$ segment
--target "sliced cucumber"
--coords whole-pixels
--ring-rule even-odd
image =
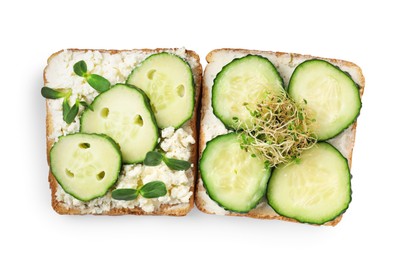
[[[335,66],[326,61],[314,59],[306,61],[297,66],[290,79],[288,90],[291,97],[298,102],[302,102],[306,101],[308,109],[313,112],[313,117],[316,121],[312,127],[319,140],[327,140],[337,135],[353,123],[359,114],[361,107],[361,103],[359,89],[350,76]]]
[[[256,206],[264,195],[270,173],[270,169],[265,166],[265,162],[251,153],[241,149],[237,133],[230,133],[228,134],[219,136],[208,142],[200,160],[200,172],[205,187],[210,197],[225,209],[237,212],[248,212]]]
[[[192,117],[194,106],[195,93],[193,77],[191,68],[188,63],[178,56],[167,52],[163,52],[150,56],[134,69],[127,79],[127,83],[137,86],[145,92],[149,98],[159,127],[162,129],[171,126],[178,128],[189,119]]]
[[[88,201],[95,198],[103,196],[113,184],[117,181],[121,166],[121,154],[118,146],[111,138],[104,135],[75,133],[70,135],[60,137],[51,149],[50,154],[50,168],[54,176],[65,192],[82,201]]]
[[[225,66],[216,76],[212,89],[212,105],[214,114],[224,123],[227,128],[236,129],[239,121],[242,129],[244,126],[251,127],[253,122],[250,110],[253,111],[258,103],[260,103],[269,92],[283,91],[283,81],[273,64],[267,59],[261,56],[253,55],[248,55],[244,57],[235,59]]]
[[[155,148],[159,135],[158,128],[146,96],[141,90],[129,85],[121,84],[117,84],[109,90],[98,95],[92,103],[93,111],[87,108],[83,113],[81,119],[81,127],[80,131],[86,133],[98,133],[105,134],[113,138],[120,146],[122,153],[124,163],[138,163],[144,160],[147,153]]]
[[[345,211],[348,207],[351,200],[351,190],[350,181],[351,177],[347,161],[340,153],[339,151],[329,144],[323,142],[317,144],[312,148],[304,152],[301,156],[299,161],[288,165],[281,165],[274,170],[269,182],[267,194],[268,203],[280,215],[295,219],[301,222],[316,224],[322,224],[334,219]]]

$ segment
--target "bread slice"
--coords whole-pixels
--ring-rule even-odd
[[[306,60],[316,58],[322,59],[330,62],[350,74],[352,78],[360,87],[360,95],[362,96],[364,90],[365,80],[361,70],[358,66],[350,62],[341,60],[315,57],[313,56],[290,53],[237,49],[217,49],[212,51],[207,55],[206,59],[208,63],[204,71],[201,108],[201,114],[199,140],[199,155],[200,157],[208,141],[221,134],[225,134],[227,131],[223,124],[213,113],[211,105],[211,92],[214,79],[224,66],[236,58],[242,57],[251,54],[260,55],[269,59],[277,69],[283,78],[285,87],[287,86],[291,75],[297,65]],[[223,209],[208,196],[199,172],[197,183],[195,198],[197,208],[206,213],[211,214],[234,216],[243,216],[262,219],[274,219],[296,222],[298,221],[278,215],[267,203],[265,199],[260,202],[257,207],[246,214],[234,213]],[[347,158],[351,169],[353,149],[355,137],[357,122],[354,122],[351,126],[342,133],[329,141],[333,145]],[[341,220],[342,215],[324,225],[334,226]]]
[[[82,60],[86,61],[89,72],[99,74],[106,78],[113,84],[125,82],[132,69],[148,56],[155,53],[164,52],[174,53],[188,62],[192,69],[195,85],[195,105],[192,118],[181,127],[194,138],[194,143],[189,145],[191,168],[185,172],[186,179],[176,186],[172,185],[171,189],[167,186],[169,195],[172,200],[159,201],[159,198],[148,200],[143,198],[143,202],[123,204],[112,202],[110,191],[104,196],[86,203],[80,201],[65,193],[50,171],[49,180],[51,190],[52,206],[58,214],[81,214],[114,215],[132,214],[137,215],[163,215],[182,216],[187,214],[192,209],[194,202],[194,192],[197,169],[197,134],[198,102],[200,94],[202,75],[202,69],[199,58],[196,52],[182,48],[176,49],[161,48],[157,49],[111,50],[71,49],[58,51],[49,57],[47,66],[44,71],[44,85],[53,88],[74,88],[70,102],[73,103],[78,94],[88,102],[91,102],[97,93],[79,77],[74,74],[72,67],[77,61]],[[62,119],[61,107],[61,100],[48,100],[46,102],[46,124],[47,158],[49,164],[49,153],[52,146],[59,136],[79,131],[78,119],[68,127]],[[174,187],[178,190],[173,191]]]

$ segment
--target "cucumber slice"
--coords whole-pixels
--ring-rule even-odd
[[[295,219],[301,222],[316,224],[322,224],[334,219],[345,211],[348,207],[351,200],[351,188],[350,181],[351,177],[347,160],[340,153],[340,152],[328,143],[323,142],[317,144],[312,148],[306,151],[301,155],[300,160],[289,165],[281,165],[274,170],[268,185],[267,197],[269,205],[280,215]]]
[[[264,195],[270,173],[270,169],[265,166],[265,162],[257,157],[255,157],[250,153],[241,148],[237,133],[230,133],[228,134],[219,136],[208,142],[200,160],[200,173],[205,187],[211,199],[215,201],[225,209],[243,213],[248,212],[256,206]]]
[[[216,76],[212,89],[212,105],[214,114],[224,123],[227,128],[237,129],[237,121],[241,122],[241,128],[250,127],[253,125],[252,117],[248,108],[252,111],[255,110],[255,105],[261,102],[267,94],[269,92],[283,91],[283,81],[273,64],[267,59],[261,56],[255,55],[248,55],[244,57],[235,59],[225,66]],[[248,105],[244,106],[246,102]]]
[[[127,79],[127,83],[134,85],[141,89],[146,93],[150,100],[158,125],[162,129],[171,126],[178,128],[184,123],[191,118],[194,110],[195,94],[193,77],[191,68],[188,63],[178,56],[167,52],[163,52],[150,56],[134,69]]]
[[[98,95],[92,103],[93,111],[86,109],[83,113],[81,119],[81,127],[80,131],[86,133],[98,133],[105,134],[113,138],[120,146],[122,153],[124,163],[129,164],[142,162],[148,152],[153,150],[157,144],[159,134],[157,125],[146,96],[141,90],[129,85],[121,84],[117,84],[109,90]]]
[[[335,66],[326,61],[314,59],[306,61],[297,66],[290,79],[288,90],[289,94],[295,101],[300,102],[307,101],[307,107],[313,113],[313,117],[316,121],[312,127],[319,140],[327,140],[337,135],[352,124],[359,114],[361,107],[361,103],[359,89],[350,76]]]
[[[117,181],[121,166],[121,154],[118,145],[109,137],[105,135],[78,133],[60,137],[59,139],[50,150],[50,168],[54,176],[65,192],[82,201],[88,201],[104,195],[113,184]]]

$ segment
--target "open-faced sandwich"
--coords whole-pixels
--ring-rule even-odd
[[[351,62],[298,54],[234,49],[220,49],[209,52],[203,82],[200,129],[197,129],[198,101],[201,88],[202,70],[197,53],[183,49],[103,50],[85,50],[69,49],[52,54],[44,73],[45,86],[41,92],[47,100],[47,151],[50,168],[49,177],[53,208],[60,214],[91,214],[114,215],[130,214],[169,215],[186,215],[193,206],[193,199],[201,211],[212,214],[283,220],[321,225],[336,225],[351,203],[351,165],[356,128],[365,81],[360,68]],[[196,169],[199,163],[199,175]]]
[[[203,212],[222,215],[243,216],[266,219],[276,219],[316,224],[336,225],[348,207],[351,200],[351,176],[350,172],[356,127],[356,119],[360,113],[362,96],[365,82],[360,68],[353,63],[341,60],[321,58],[298,54],[234,49],[218,49],[209,53],[203,79],[199,148],[200,155],[199,172],[196,193],[196,205]]]
[[[57,52],[50,57],[44,73],[44,86],[41,91],[46,100],[47,115],[46,119],[48,160],[50,167],[49,179],[52,197],[52,206],[59,214],[91,214],[114,215],[128,214],[173,215],[186,215],[193,206],[197,161],[197,102],[201,84],[202,70],[197,53],[183,49],[100,50],[88,50],[70,49]]]

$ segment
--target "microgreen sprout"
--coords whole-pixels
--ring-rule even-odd
[[[105,78],[97,74],[92,74],[87,72],[87,66],[85,62],[86,61],[81,60],[74,64],[73,69],[75,74],[79,76],[84,78],[90,86],[96,90],[101,93],[106,91],[110,89],[111,85],[109,81]]]
[[[243,104],[249,111],[253,118],[251,126],[244,124],[240,124],[237,119],[233,121],[237,126],[236,130],[241,132],[240,137],[241,148],[252,152],[253,155],[261,157],[272,167],[282,163],[298,160],[302,152],[310,148],[315,144],[317,140],[310,127],[314,121],[306,107],[306,102],[300,104],[290,99],[285,91],[273,93],[267,93],[262,101],[257,104]]]

